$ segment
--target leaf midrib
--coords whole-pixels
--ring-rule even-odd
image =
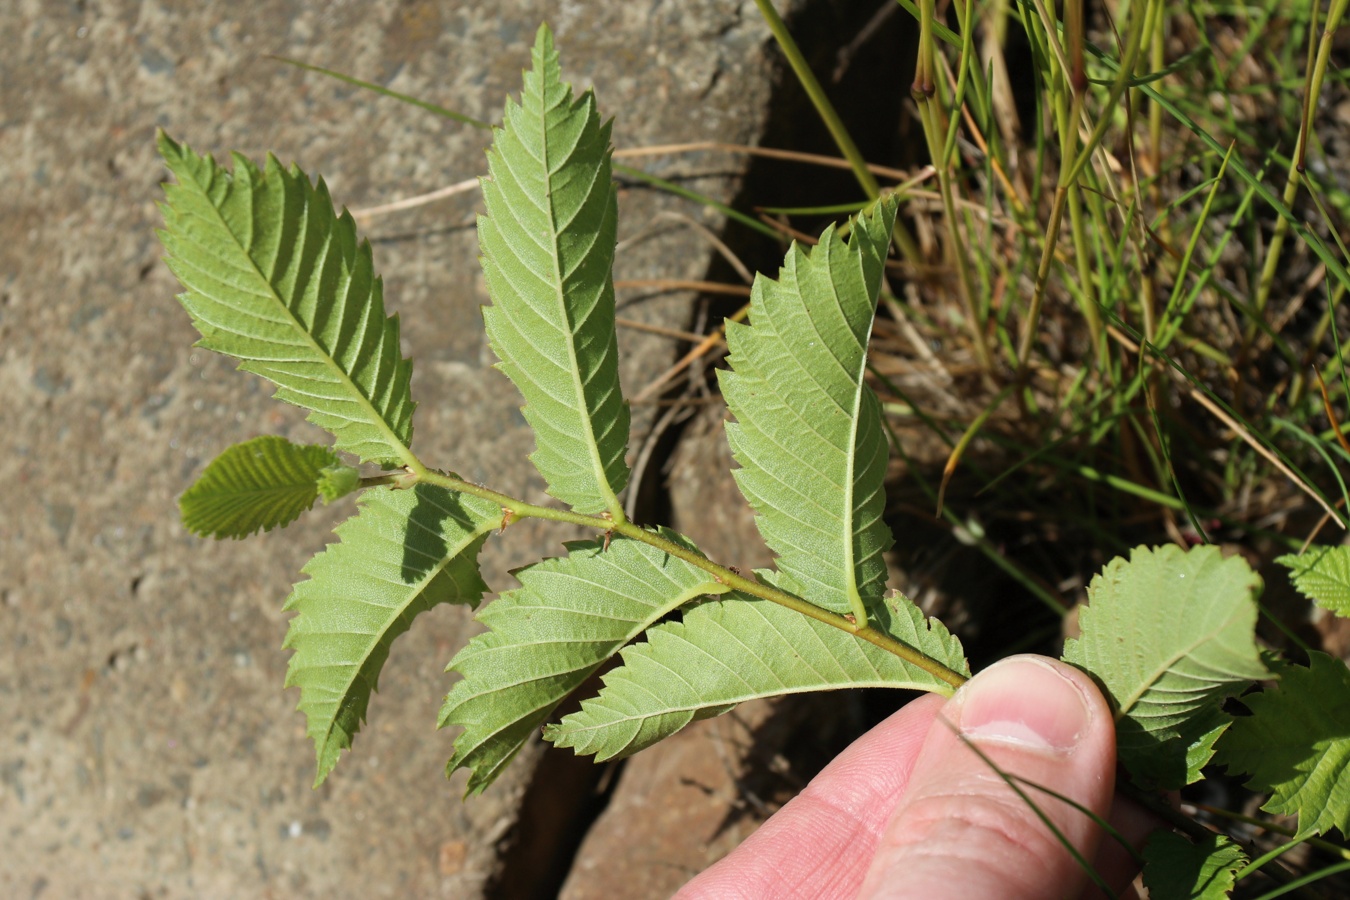
[[[560,256],[558,217],[554,203],[555,173],[550,171],[547,93],[548,82],[547,60],[541,68],[537,107],[538,124],[541,144],[541,153],[538,162],[542,169],[549,224],[549,236],[548,249],[553,266],[555,297],[561,320],[567,327],[564,342],[570,378],[573,385],[577,409],[583,413],[580,417],[585,437],[583,441],[595,475],[596,483],[606,508],[616,520],[623,521],[622,509],[612,488],[600,453],[586,396],[576,349],[576,328],[567,301]],[[587,126],[583,126],[578,138],[579,143],[585,140]],[[569,96],[564,92],[562,101],[565,105]],[[581,114],[589,116],[590,110],[586,110]]]
[[[337,695],[335,710],[324,733],[324,747],[329,746],[337,726],[343,703],[353,693],[353,686],[360,680],[374,650],[382,645],[390,627],[402,620],[409,607],[422,596],[428,585],[464,552],[474,541],[496,528],[496,523],[485,521],[479,523],[478,527],[467,533],[464,539],[452,548],[448,546],[446,551],[437,564],[430,568],[421,580],[407,585],[411,589],[403,602],[394,606],[381,608],[390,610],[391,614],[385,621],[385,626],[372,636],[374,638],[356,663],[350,666],[351,676],[345,680],[343,688]],[[348,664],[343,664],[342,668],[348,668]]]
[[[874,314],[870,319],[863,340],[858,369],[852,374],[854,378],[854,394],[849,427],[849,451],[846,455],[847,492],[844,513],[845,526],[842,532],[842,537],[845,543],[845,559],[849,561],[845,568],[847,596],[851,607],[861,623],[866,623],[866,607],[858,587],[855,553],[855,525],[857,492],[858,430],[862,415],[866,350],[875,318]],[[833,299],[842,316],[843,309],[835,282],[832,276],[829,280]],[[862,247],[856,257],[860,270],[864,264]],[[866,280],[865,276],[862,280],[865,288]],[[846,324],[848,316],[843,316]]]
[[[1156,667],[1144,678],[1136,691],[1121,700],[1116,718],[1117,722],[1126,717],[1144,695],[1166,675],[1178,661],[1188,658],[1194,649],[1214,639],[1231,626],[1235,611],[1221,621],[1217,626],[1194,639],[1178,652],[1166,657],[1160,667]]]

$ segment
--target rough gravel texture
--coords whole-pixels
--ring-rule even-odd
[[[442,667],[476,630],[467,610],[443,608],[422,618],[391,653],[367,729],[322,790],[311,791],[313,753],[284,677],[282,600],[302,565],[353,506],[318,508],[284,533],[224,544],[196,540],[177,523],[175,500],[214,454],[259,432],[322,441],[299,410],[273,402],[266,384],[199,350],[153,234],[163,171],[153,152],[156,126],[199,149],[276,155],[325,176],[337,201],[357,208],[438,188],[481,173],[484,134],[266,58],[275,53],[338,69],[491,121],[517,83],[539,20],[554,24],[568,78],[596,88],[620,146],[706,139],[753,140],[768,96],[765,32],[749,1],[618,3],[265,2],[245,4],[18,0],[0,5],[0,477],[0,835],[0,897],[478,897],[497,860],[497,843],[511,831],[531,766],[530,753],[487,796],[461,804],[462,779],[444,780],[452,735],[434,732],[435,711],[450,682]],[[390,308],[402,314],[405,349],[415,360],[417,448],[425,459],[538,501],[543,485],[525,462],[531,441],[508,381],[490,370],[478,308],[486,299],[477,265],[472,194],[369,225]],[[696,206],[644,190],[623,190],[618,278],[700,278],[708,264],[708,245],[670,211],[719,227]],[[504,568],[555,550],[566,533],[525,523],[490,543],[484,558],[490,584],[507,586]],[[729,199],[735,160],[662,156],[645,164],[665,176],[711,171],[689,185]],[[669,339],[624,331],[625,382],[631,393],[672,358]],[[622,316],[684,327],[689,296],[668,294],[644,303],[621,291]]]

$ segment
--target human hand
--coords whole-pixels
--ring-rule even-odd
[[[1037,656],[1016,656],[995,664],[971,680],[949,700],[933,695],[913,701],[846,749],[797,796],[732,853],[683,887],[678,900],[801,898],[1007,898],[1011,900],[1091,896],[1087,873],[1021,797],[964,742],[969,741],[998,769],[1059,793],[1104,818],[1137,845],[1154,825],[1134,804],[1114,800],[1115,734],[1109,707],[1090,677],[1066,664]],[[1036,789],[1022,789],[1113,890],[1125,888],[1139,869],[1130,854],[1113,840],[1101,841],[1101,828],[1079,810]]]

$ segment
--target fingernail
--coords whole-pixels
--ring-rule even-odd
[[[1071,751],[1086,733],[1091,714],[1086,698],[1079,686],[1047,662],[1030,657],[1015,657],[994,665],[971,680],[956,695],[960,711],[959,730],[968,738],[980,741],[994,741],[1061,753]]]

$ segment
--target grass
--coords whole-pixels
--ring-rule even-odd
[[[1348,2],[1231,4],[1150,0],[1102,4],[957,0],[940,9],[933,0],[899,0],[920,30],[912,108],[935,174],[938,200],[914,198],[907,208],[909,228],[926,239],[895,286],[905,298],[885,303],[873,346],[873,364],[903,464],[893,488],[897,532],[933,545],[969,545],[1007,575],[1000,598],[979,597],[992,583],[961,580],[968,557],[953,554],[950,573],[929,569],[918,577],[952,581],[947,617],[965,615],[989,656],[1027,648],[1028,622],[1054,621],[1083,598],[1088,577],[1111,557],[1138,543],[1222,543],[1260,564],[1314,542],[1342,542],[1350,493],[1341,471],[1350,449],[1340,425],[1349,397],[1340,337],[1348,324],[1341,302],[1350,283],[1347,235],[1350,84],[1337,34]],[[1307,648],[1306,606],[1268,624],[1272,644]],[[1329,868],[1303,861],[1309,882],[1345,867],[1335,856]],[[1271,860],[1286,849],[1271,831],[1256,842]],[[951,529],[945,535],[925,522],[934,507]],[[1031,64],[1012,67],[1004,55],[1020,48]],[[999,608],[1041,609],[1039,620]],[[1054,652],[1054,640],[1042,632],[1040,650]]]
[[[942,15],[931,0],[902,1],[921,31],[913,94],[941,203],[911,203],[915,231],[932,236],[906,303],[886,306],[912,333],[879,328],[874,353],[891,386],[908,381],[903,396],[890,389],[900,443],[925,430],[948,446],[939,492],[958,515],[1014,519],[1020,544],[1073,530],[1086,538],[1073,553],[1057,552],[1055,569],[1035,573],[1039,582],[1080,584],[1118,541],[1232,542],[1266,558],[1274,547],[1299,546],[1323,514],[1339,526],[1346,497],[1328,417],[1346,405],[1346,383],[1333,323],[1348,276],[1340,215],[1348,198],[1335,184],[1334,159],[1315,150],[1345,135],[1308,112],[1348,96],[1331,37],[1347,6],[1338,0],[1325,10],[1270,1],[1245,6],[1141,0],[1089,12],[1070,2],[1059,20],[1054,4],[957,1]],[[1030,78],[1000,91],[1007,47],[1017,44],[1031,57]],[[920,360],[914,337],[944,350]],[[1307,388],[1324,373],[1327,395]],[[914,465],[932,471],[940,461],[927,458]]]

